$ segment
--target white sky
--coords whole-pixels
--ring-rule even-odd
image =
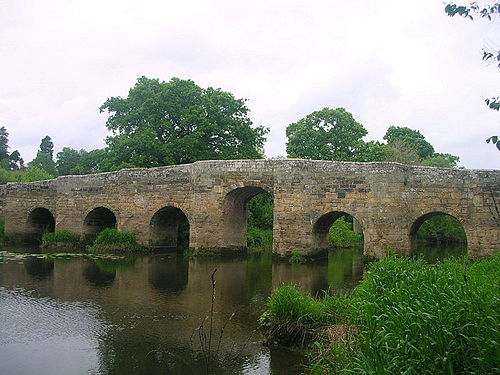
[[[173,77],[193,80],[202,87],[219,87],[247,100],[253,124],[271,127],[265,148],[267,156],[286,155],[286,126],[314,111],[327,107],[344,107],[369,131],[367,139],[381,140],[389,125],[405,126],[419,130],[438,152],[455,154],[461,157],[461,165],[467,168],[500,168],[500,152],[484,142],[487,137],[500,133],[500,114],[486,107],[483,99],[500,94],[499,70],[493,65],[482,62],[482,47],[499,48],[500,20],[494,23],[479,19],[473,21],[445,16],[443,2],[439,0],[311,0],[261,1],[215,0],[211,1],[95,0],[0,0],[0,125],[8,128],[11,150],[18,149],[26,162],[32,160],[43,137],[48,134],[54,142],[56,153],[66,146],[86,150],[104,147],[106,114],[99,114],[99,106],[110,96],[127,96],[128,91],[141,75],[166,81]]]

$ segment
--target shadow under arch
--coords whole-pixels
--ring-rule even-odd
[[[266,193],[272,194],[273,193],[261,187],[255,186],[247,186],[234,189],[227,193],[224,200],[224,247],[247,247],[247,204],[249,200],[259,194]]]
[[[434,211],[425,214],[419,217],[414,221],[409,230],[410,246],[410,254],[415,255],[421,239],[417,234],[421,228],[431,231],[434,236],[430,243],[439,244],[454,242],[463,244],[465,249],[467,249],[467,235],[463,224],[454,216],[445,212],[439,211]],[[423,228],[424,223],[429,223],[430,228]]]
[[[150,223],[150,245],[153,247],[169,249],[173,249],[180,251],[189,248],[190,224],[187,215],[179,208],[172,206],[165,206],[157,211],[152,217]]]
[[[329,236],[328,236],[330,229],[334,222],[343,217],[348,219],[352,218],[352,230],[357,233],[363,233],[363,229],[361,223],[355,217],[348,213],[343,211],[331,211],[326,213],[319,217],[313,225],[312,232],[312,243],[314,251],[325,250],[333,247],[329,240]]]
[[[84,220],[83,229],[83,240],[85,243],[89,243],[95,240],[98,234],[103,230],[108,228],[112,228],[116,229],[117,220],[115,214],[109,209],[105,207],[101,206],[93,209],[87,214]]]
[[[28,242],[39,242],[44,233],[55,232],[55,220],[52,212],[47,209],[43,207],[37,207],[30,212],[28,216],[26,226],[27,226],[26,231],[28,234],[27,238]]]

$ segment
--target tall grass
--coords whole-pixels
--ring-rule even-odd
[[[131,233],[125,232],[119,232],[118,230],[111,228],[106,228],[99,233],[97,237],[92,246],[88,247],[89,251],[96,253],[110,251],[136,251],[141,250],[144,248],[138,244],[135,235]]]
[[[279,310],[275,307],[277,295],[281,297],[282,292],[276,291],[269,302],[267,314],[273,317],[275,322],[283,325],[286,319],[306,323],[312,320],[313,324],[304,324],[299,328],[308,331],[302,336],[316,341],[312,348],[316,355],[313,359],[311,373],[318,374],[494,374],[500,373],[499,362],[500,323],[499,300],[499,286],[500,254],[491,258],[472,261],[465,258],[450,258],[436,265],[428,265],[421,259],[411,259],[389,256],[371,265],[360,285],[348,296],[331,296],[321,300],[315,300],[301,293],[285,289],[287,295],[295,295],[299,302],[289,297],[287,303],[279,302]],[[334,332],[330,336],[319,332]]]

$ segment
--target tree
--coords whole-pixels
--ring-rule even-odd
[[[19,170],[24,168],[24,160],[22,159],[18,150],[15,150],[10,154],[9,159],[9,169],[12,170]]]
[[[473,20],[475,15],[487,19],[492,22],[500,12],[500,1],[495,1],[490,4],[484,2],[482,6],[477,2],[473,2],[468,5],[457,5],[453,3],[448,3],[445,7],[445,11],[448,16],[453,17],[457,15]],[[496,61],[497,68],[500,68],[500,49],[496,50],[483,50],[483,61]],[[490,109],[500,111],[500,96],[488,98],[484,99],[486,104]],[[497,148],[500,152],[500,136],[491,136],[485,142],[495,144]]]
[[[53,148],[54,146],[51,140],[51,137],[47,136],[41,140],[41,142],[39,151],[43,153],[49,154],[51,159],[53,158]]]
[[[6,159],[9,155],[8,150],[9,146],[8,145],[8,138],[9,134],[4,126],[3,125],[0,129],[0,160]]]
[[[236,99],[231,93],[209,87],[205,89],[198,86],[192,81],[174,78],[167,82],[161,82],[157,79],[150,79],[143,76],[138,79],[126,98],[110,97],[100,108],[101,112],[107,111],[109,115],[106,125],[115,135],[106,139],[107,146],[105,164],[109,162],[105,169],[118,169],[124,167],[151,167],[165,165],[189,163],[199,160],[216,159],[263,158],[263,145],[268,129],[261,126],[253,127],[248,115],[248,110],[243,99]]]
[[[56,165],[57,171],[60,176],[65,175],[76,174],[80,174],[82,156],[87,152],[83,149],[79,151],[69,147],[64,147],[61,152],[57,153],[57,158]]]
[[[387,143],[389,145],[399,142],[411,149],[421,158],[428,158],[434,154],[434,147],[430,143],[426,141],[424,136],[417,130],[414,130],[407,127],[402,127],[390,126],[387,131],[383,138]]]
[[[355,161],[364,145],[362,139],[367,133],[366,129],[353,118],[352,114],[348,112],[343,108],[331,109],[327,107],[322,110],[313,112],[302,119],[289,125],[286,130],[288,141],[286,148],[288,156],[294,158],[304,158],[318,160],[334,160]]]
[[[42,169],[50,175],[54,176],[57,175],[56,164],[52,158],[53,152],[53,144],[50,137],[46,135],[42,140],[38,151],[36,157],[27,165],[31,168],[35,168],[34,167]]]

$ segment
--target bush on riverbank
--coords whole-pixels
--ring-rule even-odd
[[[41,248],[47,250],[63,249],[66,250],[75,250],[83,248],[83,246],[80,241],[78,237],[73,233],[67,230],[55,231],[57,232],[45,233],[42,237],[41,244]]]
[[[271,251],[273,243],[273,229],[263,229],[253,226],[249,226],[247,236],[247,243],[249,248],[254,250],[256,249],[266,251]]]
[[[331,296],[317,300],[284,286],[286,293],[279,290],[275,291],[268,304],[268,310],[262,319],[272,335],[278,328],[294,323],[294,336],[315,342],[311,348],[314,355],[311,373],[316,374],[471,374],[498,374],[497,345],[500,339],[500,315],[498,310],[500,254],[491,258],[472,261],[465,258],[447,259],[437,265],[426,264],[422,259],[409,259],[390,256],[372,264],[369,268],[363,281],[349,296]],[[287,303],[283,303],[283,294],[294,296],[286,299]]]
[[[135,235],[131,233],[125,232],[119,232],[118,230],[111,228],[106,228],[98,234],[97,238],[92,245],[88,247],[89,252],[95,253],[110,252],[130,252],[143,250],[145,248],[138,244]]]
[[[350,219],[346,220],[346,217],[341,217],[335,221],[330,228],[328,235],[329,241],[333,246],[339,248],[343,248],[358,247],[363,245],[363,233],[357,233],[353,231],[353,220],[351,216]]]

